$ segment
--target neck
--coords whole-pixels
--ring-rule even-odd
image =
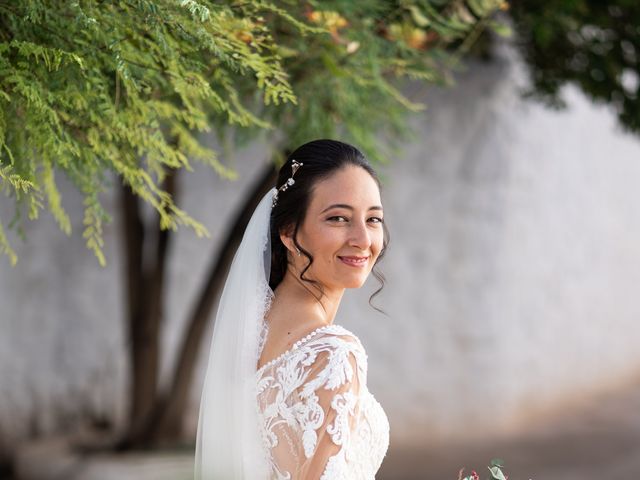
[[[306,324],[314,324],[329,325],[333,323],[341,300],[344,293],[345,288],[335,289],[323,288],[323,295],[312,283],[301,280],[298,273],[288,269],[282,281],[275,289],[275,296],[270,313],[267,317],[271,324],[277,323],[279,327],[283,327],[289,329],[302,326]],[[284,315],[277,313],[287,311]]]

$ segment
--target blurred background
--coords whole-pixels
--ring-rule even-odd
[[[275,168],[292,149],[313,138],[332,137],[353,143],[366,153],[382,176],[385,217],[392,239],[381,267],[387,282],[375,302],[387,315],[372,310],[367,299],[378,286],[374,278],[361,290],[347,292],[336,321],[360,336],[369,356],[368,388],[385,408],[391,425],[390,447],[377,478],[387,480],[456,479],[461,467],[484,474],[491,458],[503,458],[510,479],[627,479],[640,469],[640,326],[640,211],[635,200],[640,177],[640,5],[631,1],[377,1],[353,2],[132,2],[110,7],[38,1],[0,3],[0,105],[0,186],[0,318],[0,479],[191,479],[199,400],[217,295],[249,214],[275,179]]]

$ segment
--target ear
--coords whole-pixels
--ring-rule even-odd
[[[289,252],[293,253],[296,251],[296,247],[294,243],[293,236],[294,229],[291,227],[287,227],[289,228],[281,229],[279,236],[282,242],[289,251]]]

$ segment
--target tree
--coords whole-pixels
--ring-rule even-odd
[[[234,174],[219,161],[214,151],[203,147],[194,134],[210,130],[212,116],[232,125],[267,126],[241,103],[232,79],[240,75],[250,80],[265,104],[296,101],[266,26],[256,21],[264,12],[274,11],[291,21],[300,32],[314,31],[267,2],[248,2],[240,6],[197,3],[189,0],[174,1],[64,2],[34,0],[0,3],[0,76],[2,88],[0,92],[0,174],[5,188],[16,200],[16,220],[26,211],[30,219],[37,218],[45,200],[63,232],[70,233],[70,221],[62,206],[54,175],[57,171],[68,176],[85,196],[86,241],[103,265],[101,227],[109,217],[100,204],[99,193],[109,187],[105,171],[115,171],[138,197],[151,204],[159,213],[161,229],[174,229],[182,223],[191,226],[200,236],[206,233],[203,227],[178,208],[169,195],[158,187],[169,169],[190,168],[190,160],[203,161],[228,178]],[[14,264],[17,258],[0,229],[0,245]]]
[[[125,230],[132,379],[131,425],[120,446],[131,447],[173,438],[179,431],[199,344],[217,293],[249,215],[274,178],[274,166],[287,154],[283,146],[276,146],[252,192],[245,201],[221,250],[214,257],[193,306],[170,389],[158,392],[157,375],[165,267],[172,230],[184,223],[203,236],[206,230],[175,205],[178,171],[190,167],[189,159],[204,161],[226,178],[235,175],[198,141],[197,132],[210,130],[241,143],[276,125],[289,146],[314,138],[338,135],[359,145],[375,160],[385,160],[379,132],[389,132],[388,142],[406,137],[405,114],[422,108],[405,97],[394,80],[405,78],[444,83],[451,82],[450,71],[486,26],[498,28],[491,16],[503,4],[500,0],[394,1],[221,2],[123,0],[110,4],[91,2],[60,3],[34,0],[17,5],[1,3],[0,77],[2,81],[0,120],[0,172],[5,190],[16,198],[16,219],[26,210],[33,219],[43,207],[43,198],[65,233],[71,228],[54,181],[54,171],[68,175],[85,195],[85,238],[103,264],[101,226],[108,217],[100,205],[99,193],[108,187],[105,172],[114,170],[122,180],[121,195]],[[140,199],[150,203],[158,213],[154,225],[145,225],[140,214]],[[0,229],[0,245],[15,263],[15,256]],[[143,240],[153,234],[153,243]]]
[[[518,46],[529,68],[531,81],[530,95],[554,107],[565,106],[560,94],[562,85],[574,84],[594,101],[611,105],[615,109],[620,123],[631,132],[640,134],[640,30],[640,4],[632,0],[618,0],[614,2],[600,2],[593,0],[549,0],[544,1],[522,0],[513,3],[511,11]]]

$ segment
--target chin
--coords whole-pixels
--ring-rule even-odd
[[[366,280],[366,277],[362,278],[345,279],[342,286],[345,288],[354,289],[361,288],[364,284]]]

